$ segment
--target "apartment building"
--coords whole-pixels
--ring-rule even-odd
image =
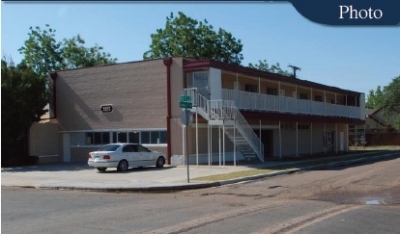
[[[313,154],[348,151],[348,143],[349,125],[365,123],[365,94],[358,92],[329,86],[309,81],[211,60],[202,60],[180,57],[149,60],[86,68],[58,71],[51,74],[53,89],[49,112],[52,119],[51,123],[45,123],[41,128],[34,126],[31,131],[31,143],[30,147],[32,155],[55,154],[59,161],[70,162],[85,162],[87,154],[105,144],[115,142],[135,142],[140,143],[151,149],[163,152],[168,156],[168,163],[185,163],[185,152],[190,155],[190,163],[197,164],[224,165],[233,165],[242,160],[257,160],[262,163],[269,158],[300,157]],[[189,96],[192,102],[191,113],[193,121],[189,126],[183,125],[181,119],[183,109],[179,106],[180,96]],[[57,142],[58,147],[48,146],[45,142]],[[49,127],[57,131],[37,131]]]

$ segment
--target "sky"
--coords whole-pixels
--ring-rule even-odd
[[[109,53],[120,62],[138,61],[143,59],[143,53],[148,50],[151,43],[150,35],[160,28],[164,28],[167,16],[172,12],[176,15],[180,11],[192,18],[201,21],[205,19],[216,29],[222,28],[231,33],[236,39],[240,39],[243,45],[242,53],[244,57],[243,66],[266,59],[269,64],[279,63],[282,68],[291,71],[288,65],[293,65],[302,68],[297,72],[298,78],[367,94],[379,86],[383,87],[389,85],[393,78],[400,75],[400,27],[368,26],[329,26],[316,23],[305,18],[289,3],[282,2],[244,3],[227,2],[223,3],[182,3],[166,2],[162,3],[118,2],[84,2],[80,3],[66,2],[45,3],[41,2],[25,2],[15,3],[1,1],[1,55],[10,57],[17,65],[23,58],[18,50],[28,38],[29,27],[39,26],[43,29],[47,23],[56,30],[56,40],[71,38],[79,34],[85,41],[87,47],[99,45],[104,47],[104,51]]]

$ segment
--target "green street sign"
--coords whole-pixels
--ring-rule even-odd
[[[179,103],[180,108],[191,109],[192,107],[192,103],[182,102]]]
[[[184,102],[191,103],[192,102],[191,97],[192,96],[182,95],[180,97],[180,102]]]
[[[179,104],[180,108],[191,109],[192,107],[192,101],[191,96],[182,95],[181,97],[180,95],[180,100]]]

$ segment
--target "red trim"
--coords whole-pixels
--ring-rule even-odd
[[[164,64],[167,68],[167,164],[170,165],[171,163],[171,154],[172,156],[171,147],[171,140],[172,136],[171,131],[171,72],[172,58],[164,58],[163,61]]]
[[[259,112],[240,110],[242,114],[247,120],[251,119],[256,120],[262,119],[263,120],[269,120],[292,121],[304,122],[325,123],[333,123],[354,124],[365,124],[365,120],[349,118],[341,117],[329,117],[312,115],[290,114],[285,114],[273,112]]]
[[[52,97],[53,99],[53,107],[52,105],[53,111],[53,117],[50,116],[50,118],[57,118],[57,108],[56,101],[57,93],[56,82],[58,75],[58,73],[56,72],[52,72],[51,71],[50,76],[53,81],[52,83],[53,93]]]

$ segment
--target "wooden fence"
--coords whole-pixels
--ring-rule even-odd
[[[365,134],[366,144],[368,146],[389,145],[400,145],[400,133],[367,133]]]

